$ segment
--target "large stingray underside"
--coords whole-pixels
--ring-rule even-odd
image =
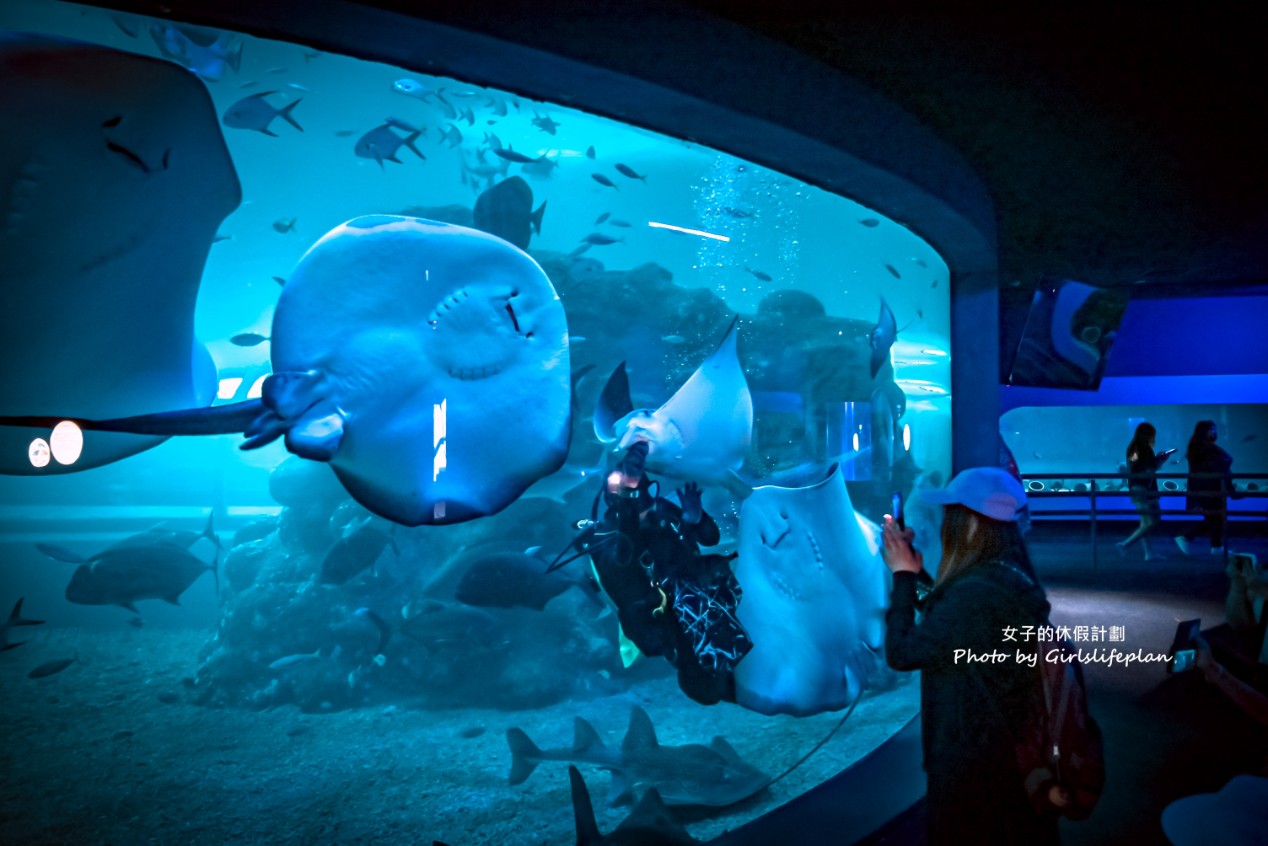
[[[215,393],[215,371],[209,356],[193,335],[195,303],[205,260],[218,225],[240,203],[240,186],[206,88],[197,78],[175,64],[94,45],[14,33],[0,33],[0,113],[6,117],[0,139],[0,360],[0,416],[36,412],[107,418],[210,403]],[[161,438],[102,432],[86,434],[81,457],[72,464],[32,462],[32,444],[51,435],[45,427],[0,428],[0,473],[41,475],[70,472],[105,464],[159,443]]]
[[[613,373],[603,391],[594,418],[595,436],[602,442],[624,448],[641,439],[649,444],[647,467],[652,472],[713,484],[728,480],[730,473],[741,466],[751,443],[753,420],[752,398],[737,352],[738,317],[731,325],[720,344],[666,403],[657,409],[634,409],[629,398],[629,385],[623,362]]]
[[[862,693],[884,643],[884,614],[888,603],[889,573],[879,555],[879,527],[854,511],[839,468],[835,466],[827,480],[802,488],[757,487],[741,508],[739,550],[735,572],[744,592],[738,613],[755,646],[734,669],[738,704],[764,714],[786,713],[800,716],[845,708]]]
[[[310,249],[288,281],[276,308],[272,331],[272,374],[264,385],[265,413],[251,425],[249,447],[282,435],[291,453],[329,463],[350,495],[373,512],[405,525],[452,523],[494,513],[516,499],[530,484],[560,468],[567,454],[571,423],[570,373],[566,322],[561,303],[544,272],[528,255],[500,239],[471,229],[413,218],[378,216],[357,218],[333,230]]]
[[[261,401],[104,420],[72,418],[83,430],[167,435],[246,432],[246,450],[283,438],[288,451],[310,460],[328,462],[347,492],[372,512],[403,525],[455,523],[495,513],[565,462],[571,428],[570,373],[566,322],[561,303],[543,270],[526,254],[501,239],[474,230],[414,218],[377,216],[353,219],[328,233],[304,255],[278,301],[272,328],[272,374],[264,381]],[[0,417],[3,426],[54,425],[58,417]]]

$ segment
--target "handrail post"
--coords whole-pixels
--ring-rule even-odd
[[[1098,557],[1096,527],[1096,509],[1097,484],[1095,479],[1090,479],[1090,526],[1091,540],[1092,560],[1094,572],[1098,571]]]

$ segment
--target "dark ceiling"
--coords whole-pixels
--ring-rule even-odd
[[[998,209],[1001,284],[1031,289],[1041,275],[1068,277],[1105,285],[1145,285],[1150,295],[1239,288],[1268,280],[1268,66],[1264,4],[1033,3],[933,9],[899,2],[842,3],[753,0],[692,0],[692,5],[759,32],[838,69],[898,103],[965,156],[985,181]]]
[[[441,7],[404,0],[355,0],[445,20],[602,62],[604,51],[620,49],[643,58],[681,45],[646,46],[648,16],[665,17],[668,9],[714,15],[768,37],[845,74],[894,101],[966,158],[985,183],[997,206],[1001,284],[1025,292],[1045,276],[1073,278],[1101,285],[1136,285],[1140,295],[1188,295],[1268,283],[1268,96],[1267,4],[1221,0],[1183,5],[1135,2],[923,3],[899,0],[491,0],[469,7]],[[788,87],[778,78],[752,89],[751,98],[785,98]],[[728,45],[700,43],[692,58],[699,63],[728,56]]]
[[[603,66],[644,63],[666,62],[676,72],[711,69],[742,80],[750,102],[810,101],[829,115],[834,100],[789,96],[788,83],[775,72],[755,78],[730,71],[744,39],[726,45],[725,28],[713,30],[717,44],[689,40],[705,29],[675,28],[675,17],[717,16],[782,44],[886,96],[964,157],[995,201],[1004,307],[1022,304],[1042,277],[1072,278],[1100,285],[1131,286],[1134,296],[1171,296],[1268,290],[1268,48],[1268,4],[1219,0],[1181,5],[1137,2],[945,3],[936,8],[906,0],[491,0],[463,4],[400,0],[346,0],[344,5],[387,8]],[[315,27],[339,9],[339,0],[277,0],[262,5],[243,0],[88,0],[106,5],[211,22],[255,17],[265,33]],[[369,54],[408,52],[408,45],[390,44],[393,33],[369,29]],[[690,43],[688,62],[666,56]],[[779,108],[755,108],[757,114],[779,114]]]

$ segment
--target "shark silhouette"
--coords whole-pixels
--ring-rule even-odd
[[[619,750],[605,745],[592,725],[583,718],[575,718],[573,747],[548,750],[541,749],[519,728],[508,729],[507,738],[512,756],[509,784],[516,785],[525,781],[540,762],[549,760],[589,763],[613,773],[609,804],[631,801],[636,790],[656,789],[666,805],[723,807],[734,804],[757,793],[770,783],[770,777],[742,759],[723,737],[714,737],[709,745],[693,744],[666,747],[658,742],[652,722],[643,709],[633,705],[628,730]]]

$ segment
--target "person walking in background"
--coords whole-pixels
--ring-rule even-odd
[[[886,660],[898,671],[921,670],[922,740],[926,775],[928,844],[1023,845],[1058,843],[1057,817],[1035,812],[1016,761],[1016,742],[1039,681],[1033,666],[1013,659],[1024,633],[1044,624],[1050,606],[1035,576],[1017,521],[1027,502],[1020,482],[1000,468],[982,467],[962,471],[942,490],[924,490],[918,495],[927,503],[944,506],[941,561],[934,581],[924,570],[923,555],[912,547],[913,529],[901,529],[886,514],[882,535],[884,560],[893,573],[891,604],[887,613]],[[1054,807],[1064,807],[1070,798],[1054,785],[1048,795]]]
[[[1148,422],[1141,422],[1136,428],[1135,433],[1126,450],[1129,494],[1140,520],[1138,527],[1125,539],[1116,544],[1119,552],[1125,555],[1128,548],[1138,541],[1142,543],[1145,561],[1153,557],[1146,536],[1161,520],[1156,473],[1176,450],[1170,449],[1155,455],[1156,428]]]
[[[1210,420],[1202,420],[1197,423],[1186,450],[1186,457],[1189,467],[1186,508],[1203,514],[1203,522],[1200,526],[1175,538],[1175,542],[1186,555],[1190,553],[1190,542],[1205,533],[1209,538],[1211,554],[1223,554],[1227,527],[1227,498],[1231,488],[1230,472],[1232,456],[1216,444],[1218,434],[1216,423]]]

